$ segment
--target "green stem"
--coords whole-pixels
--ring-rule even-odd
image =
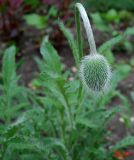
[[[92,54],[96,54],[97,53],[96,49],[96,45],[94,39],[93,33],[92,30],[91,25],[86,12],[85,9],[81,3],[76,3],[76,7],[78,10],[80,14],[83,21],[84,27],[86,31],[88,41],[90,49],[90,53]]]
[[[56,128],[52,120],[50,120],[50,121],[52,128],[53,135],[56,137],[58,137],[58,133]]]
[[[60,90],[65,102],[65,105],[64,105],[68,118],[70,122],[70,125],[72,129],[74,128],[73,117],[72,110],[71,112],[71,107],[68,102],[68,98],[67,100],[64,90],[59,83],[56,84],[59,86],[59,90]]]
[[[66,141],[65,132],[65,128],[64,124],[65,126],[64,121],[64,112],[60,111],[61,121],[61,132],[63,141],[66,147]]]
[[[77,34],[77,46],[79,54],[79,62],[83,56],[83,41],[81,31],[81,25],[80,18],[80,14],[77,8],[75,8],[75,19]]]
[[[70,121],[71,128],[74,129],[73,116],[71,109],[71,107],[68,102],[68,100],[67,100],[65,95],[63,94],[66,104],[68,111],[68,113]]]
[[[66,159],[64,160],[71,160],[71,156],[70,158],[69,153],[67,142],[68,142],[66,139],[66,133],[65,129],[64,116],[64,111],[60,111],[61,121],[61,134],[63,142],[67,150],[66,149],[67,153],[66,152],[67,156],[65,157]],[[70,148],[70,147],[69,146],[69,148]]]

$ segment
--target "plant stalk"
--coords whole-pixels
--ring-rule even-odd
[[[79,54],[79,62],[83,56],[83,41],[81,31],[81,25],[80,18],[80,14],[77,8],[75,8],[75,21],[76,25],[77,37],[77,46]]]
[[[84,26],[86,31],[87,36],[90,49],[90,53],[92,54],[96,54],[97,53],[96,48],[96,46],[92,30],[89,19],[88,18],[87,14],[84,7],[79,3],[76,3],[76,7],[78,10],[80,14],[83,21]]]

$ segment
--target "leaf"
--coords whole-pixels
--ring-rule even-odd
[[[49,10],[49,14],[48,12],[49,18],[51,16],[56,17],[58,14],[58,9],[56,7],[52,6]]]
[[[45,138],[44,140],[46,148],[47,147],[51,147],[56,146],[60,147],[65,151],[66,151],[66,147],[65,146],[60,140],[61,139],[51,138]]]
[[[114,149],[120,149],[130,146],[134,146],[134,136],[129,136],[125,138],[117,143],[116,144],[113,148]]]
[[[119,16],[116,10],[114,9],[110,9],[105,15],[106,20],[112,22],[116,22],[114,21],[119,22]]]
[[[78,80],[72,80],[74,81],[69,81],[69,82],[65,84],[64,88],[66,89],[66,93],[70,93],[68,94],[72,93],[73,93],[73,94],[77,92],[77,91],[80,87],[80,81]]]
[[[131,58],[130,61],[131,66],[134,66],[134,58]]]
[[[65,146],[60,140],[61,139],[51,138],[45,138],[39,139],[41,138],[28,137],[24,136],[26,137],[16,137],[10,141],[10,144],[7,150],[6,151],[6,157],[9,156],[9,151],[22,151],[22,153],[28,153],[33,152],[39,155],[44,157],[46,155],[44,154],[46,150],[51,152],[50,153],[54,152],[53,151],[53,149],[58,150],[59,150],[62,155],[63,156],[65,160],[69,160],[69,155]],[[6,160],[6,158],[4,159]]]
[[[127,28],[124,34],[126,36],[134,35],[134,27],[130,27],[132,28]]]
[[[55,147],[53,148],[57,147],[56,148],[58,147],[62,152],[61,151],[62,155],[63,153],[64,159],[69,160],[70,160],[69,154],[67,149],[63,143],[62,143],[60,139],[52,138],[45,138],[45,147],[48,148],[48,147],[52,148]]]
[[[118,107],[114,107],[116,108],[113,108],[109,110],[102,109],[100,108],[99,110],[99,108],[89,112],[90,113],[86,113],[85,117],[89,118],[90,116],[90,123],[92,122],[93,125],[96,125],[96,128],[98,128],[98,132],[103,130],[106,126],[107,122],[109,122],[109,121],[114,115],[120,111],[120,108]]]
[[[105,123],[106,125],[108,121],[109,123],[109,121],[115,114],[120,112],[121,110],[121,108],[119,107],[115,107],[111,109],[104,112],[103,111],[103,116],[101,120],[102,126],[106,127],[105,126]]]
[[[34,14],[28,14],[23,17],[25,20],[27,24],[35,27],[39,29],[45,28],[47,23],[47,17],[43,16],[33,13]]]
[[[107,51],[112,50],[113,47],[119,43],[121,43],[125,38],[126,39],[126,36],[134,35],[134,28],[129,28],[123,33],[125,34],[119,35],[103,43],[99,48],[98,52],[101,54],[105,55],[106,57]],[[130,45],[125,39],[124,44],[125,43],[126,46],[126,42],[128,46],[129,44],[129,48],[131,51],[132,46],[130,46]]]
[[[13,107],[8,108],[6,111],[8,114],[7,115],[12,118],[15,116],[19,116],[19,111],[21,115],[22,114],[21,111],[23,109],[24,109],[29,105],[26,103],[21,102],[23,103],[18,104]]]
[[[65,91],[65,96],[67,97],[69,105],[71,106],[75,106],[79,104],[80,100],[81,99],[77,97],[81,95],[79,95],[80,93],[79,94],[80,85],[80,81],[78,80],[72,80],[74,81],[69,81],[65,83],[64,87]]]
[[[25,116],[24,115],[22,116],[16,120],[17,121],[13,123],[6,128],[5,127],[5,131],[3,131],[5,137],[8,141],[12,139],[12,137],[14,137],[19,128],[22,127],[22,126],[26,120]]]
[[[98,52],[101,54],[105,54],[106,55],[107,50],[111,50],[113,47],[115,45],[119,43],[123,40],[123,36],[122,35],[118,35],[120,36],[117,36],[103,43],[99,48]]]
[[[127,40],[125,42],[124,40],[124,45],[125,49],[129,52],[132,52],[133,51],[133,47],[132,43]]]
[[[50,44],[47,40],[46,42],[46,38],[44,38],[42,42],[40,50],[41,54],[43,57],[46,63],[46,65],[45,65],[47,68],[44,68],[44,71],[48,73],[48,69],[47,71],[48,68],[53,74],[59,73],[61,72],[61,68],[60,57],[59,57],[57,52],[51,44],[51,42]]]
[[[43,154],[45,151],[45,147],[43,147],[43,142],[38,139],[30,137],[22,136],[24,137],[20,136],[16,136],[14,137],[10,140],[6,150],[4,154],[4,155],[3,159],[6,160],[7,160],[9,156],[13,157],[15,155],[12,153],[16,153],[21,151],[23,153],[28,153],[33,152],[40,155],[44,155]]]
[[[3,60],[2,70],[4,85],[7,86],[9,85],[11,81],[14,77],[15,73],[15,56],[16,50],[15,46],[13,46],[9,47],[9,48],[5,50]]]
[[[115,62],[115,58],[111,50],[108,50],[104,53],[103,54],[107,59],[110,64],[113,64]]]
[[[68,41],[70,47],[72,51],[76,64],[78,64],[80,60],[79,57],[77,46],[77,45],[74,39],[72,34],[69,29],[68,30],[60,20],[59,25],[59,26],[64,35]]]
[[[122,80],[128,76],[131,70],[132,69],[130,65],[126,64],[118,64],[117,66],[116,64],[116,69],[114,74],[112,75],[116,77],[115,78],[118,82]]]
[[[94,129],[97,129],[98,126],[88,119],[86,118],[82,118],[78,117],[76,121],[76,124],[80,124],[86,127]]]

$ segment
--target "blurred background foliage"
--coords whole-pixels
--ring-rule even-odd
[[[114,143],[126,134],[134,134],[134,108],[134,45],[134,0],[80,0],[86,9],[91,22],[98,50],[98,52],[106,57],[111,65],[113,70],[113,76],[110,91],[105,97],[98,99],[90,95],[86,97],[79,93],[80,84],[73,56],[77,50],[75,41],[76,39],[76,31],[74,13],[74,4],[78,1],[68,0],[0,0],[0,90],[0,142],[3,146],[3,150],[0,151],[0,156],[5,155],[6,160],[12,160],[16,155],[20,155],[20,159],[32,159],[36,157],[42,160],[44,157],[44,153],[51,159],[56,160],[57,153],[61,150],[61,155],[66,156],[66,151],[70,152],[69,148],[71,145],[74,158],[79,159],[79,155],[86,155],[88,160],[90,149],[83,150],[83,144],[90,146],[85,138],[90,137],[94,142],[93,136],[96,132],[95,128],[106,119],[105,123],[112,117],[114,113],[119,113],[111,122],[108,128],[108,132],[112,132],[112,138],[105,137],[107,142]],[[70,121],[63,115],[68,115],[67,105],[71,106],[74,120],[77,129],[81,129],[80,137],[77,131],[70,128]],[[95,148],[92,154],[101,155],[102,159],[108,155],[112,157],[113,153],[109,153],[99,144],[99,150]],[[67,148],[59,140],[53,138],[61,137],[61,132],[65,132]],[[87,41],[83,27],[82,31],[84,42],[84,55],[88,53]],[[78,139],[82,139],[81,143],[79,142],[78,148],[73,149],[72,145]],[[43,82],[38,78],[40,72],[43,73],[43,77],[47,78]],[[123,144],[131,144],[133,138],[125,141]],[[89,117],[96,121],[97,126],[93,125],[92,121],[89,121]],[[29,153],[27,155],[19,154],[24,150]],[[101,116],[101,122],[96,114],[96,110]],[[88,114],[88,111],[94,111],[93,117],[91,112],[88,116],[84,116]],[[58,147],[51,153],[51,147]],[[102,139],[103,132],[100,136],[99,142]],[[40,49],[40,45],[44,37],[44,40]],[[111,110],[104,110],[105,106]],[[78,111],[77,108],[77,104],[80,108]],[[17,150],[22,143],[20,150]],[[50,149],[45,150],[44,146]],[[108,116],[104,115],[107,111]],[[63,22],[59,24],[59,20]],[[61,139],[64,138],[64,133]],[[47,137],[54,137],[50,139]],[[42,55],[41,59],[40,51]]]
[[[0,0],[0,56],[3,56],[4,49],[12,44],[17,47],[17,52],[16,56],[18,64],[18,68],[22,74],[22,83],[27,84],[35,77],[37,70],[37,66],[35,63],[34,57],[39,56],[39,50],[40,44],[44,35],[48,37],[54,46],[58,51],[61,57],[64,64],[68,67],[72,67],[74,63],[70,50],[63,34],[59,28],[58,23],[59,19],[69,28],[74,35],[76,35],[74,19],[74,4],[79,1],[65,0],[28,0]],[[133,0],[117,0],[115,4],[115,0],[82,0],[78,2],[81,2],[85,7],[92,24],[93,31],[95,35],[95,40],[98,47],[108,40],[111,42],[104,44],[105,51],[102,47],[98,51],[104,54],[112,65],[116,65],[116,63],[126,64],[133,71],[134,62],[134,58],[133,53],[134,49],[133,45],[134,39],[134,26],[133,28],[134,20],[133,14],[134,12],[134,5]],[[82,29],[84,40],[84,52],[87,53],[87,42],[84,29]],[[23,64],[29,64],[27,68]],[[109,45],[112,43],[114,45]]]
[[[88,9],[90,9],[90,11],[106,11],[112,8],[119,10],[125,10],[134,11],[134,5],[133,0],[122,0],[124,1],[120,0],[115,1],[113,0],[96,0],[98,1],[90,0],[86,0],[88,1],[81,0],[80,2],[85,4],[85,7]]]

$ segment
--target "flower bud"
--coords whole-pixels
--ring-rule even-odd
[[[91,90],[91,91],[96,92],[101,92],[105,90],[108,86],[111,75],[111,72],[109,64],[104,56],[97,54],[90,54],[92,55],[85,56],[81,62],[80,69],[80,75],[81,79],[85,86]]]

